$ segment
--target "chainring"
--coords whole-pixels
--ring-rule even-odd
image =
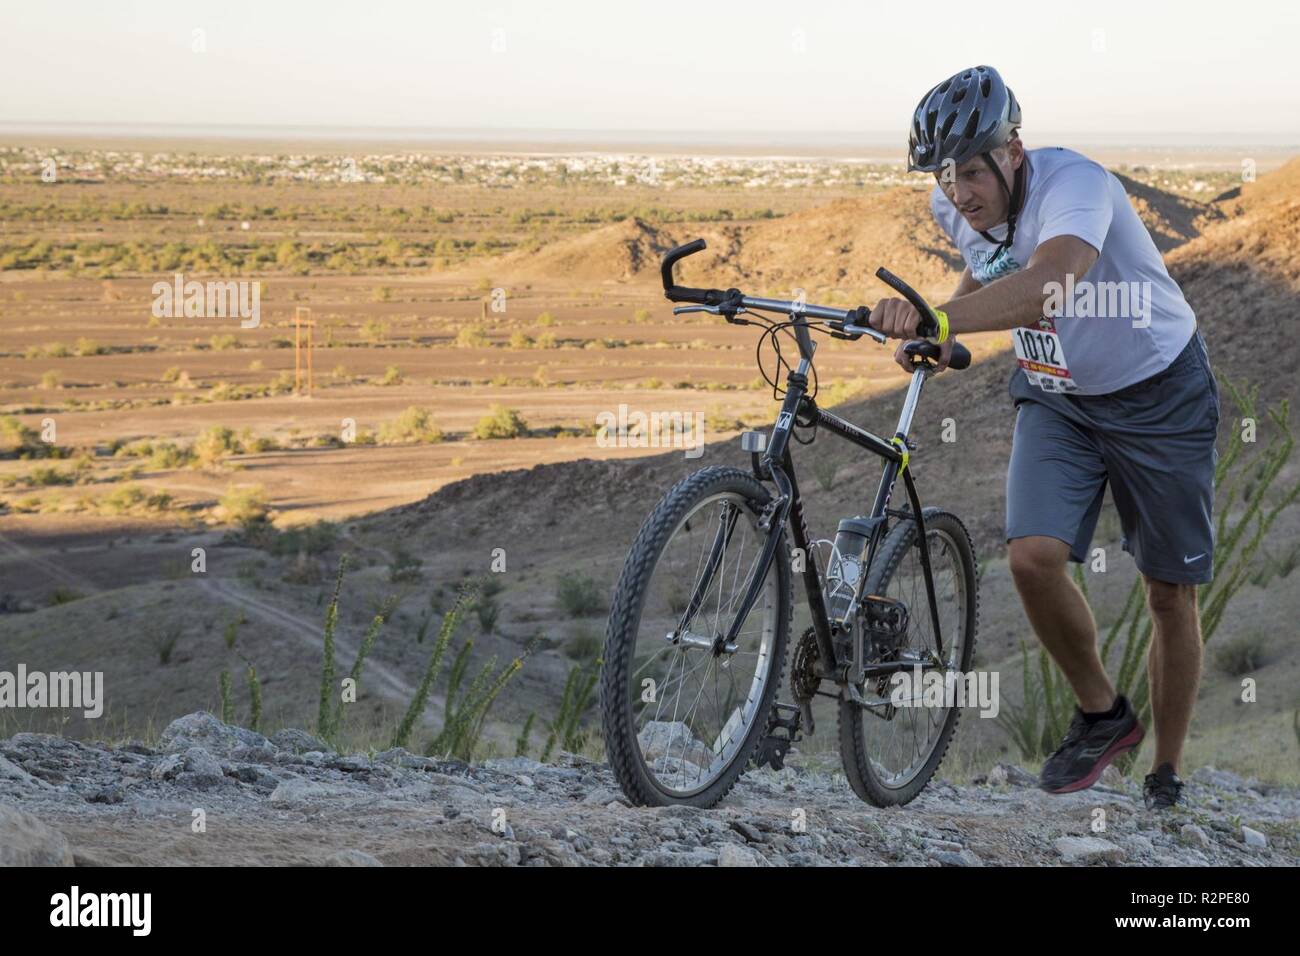
[[[820,654],[814,628],[810,626],[801,636],[796,644],[790,669],[790,687],[792,696],[795,702],[802,705],[811,701],[821,684],[820,669]]]

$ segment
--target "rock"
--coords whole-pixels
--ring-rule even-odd
[[[125,789],[117,784],[105,787],[99,788],[86,797],[87,802],[93,803],[112,804],[119,804],[123,802],[125,795]]]
[[[239,782],[271,791],[282,782],[281,778],[262,767],[254,764],[245,764],[233,768],[229,775],[233,779]]]
[[[964,849],[963,845],[958,842],[936,838],[929,838],[923,837],[922,841],[925,845],[928,851],[941,852],[946,851],[955,853],[959,853]]]
[[[708,766],[712,761],[712,753],[708,747],[693,736],[692,732],[685,722],[649,721],[638,734],[638,742],[647,763],[667,757],[675,767],[679,761],[690,765]]]
[[[1189,823],[1182,826],[1179,833],[1179,841],[1189,846],[1207,848],[1212,845],[1211,839],[1201,827],[1195,824]]]
[[[1149,854],[1154,853],[1154,845],[1150,838],[1140,835],[1135,835],[1128,838],[1127,843],[1132,849],[1138,852]]]
[[[959,852],[944,850],[927,854],[933,859],[945,866],[972,867],[983,866],[983,862],[972,850],[964,849]]]
[[[301,778],[290,778],[281,782],[270,795],[269,800],[274,805],[289,805],[337,796],[341,793],[339,788],[332,787]]]
[[[268,742],[258,746],[241,746],[236,748],[228,755],[227,759],[246,762],[259,763],[271,763],[276,762],[278,757],[283,753],[288,755],[288,751],[281,751]]]
[[[169,724],[160,737],[160,747],[166,753],[181,753],[192,747],[198,746],[217,756],[230,757],[239,747],[258,747],[268,744],[267,739],[261,735],[245,729],[224,724],[209,712],[198,712],[181,717]]]
[[[738,820],[732,820],[729,826],[738,833],[746,840],[751,843],[765,843],[766,839],[763,833],[747,822]]]
[[[1242,840],[1248,846],[1256,848],[1266,848],[1268,845],[1268,839],[1265,834],[1250,827],[1242,825],[1241,830]]]
[[[351,773],[357,773],[371,770],[371,765],[368,759],[360,755],[351,755],[349,756],[335,756],[327,760],[325,765],[333,769]]]
[[[73,854],[65,837],[59,832],[47,826],[34,816],[12,807],[0,804],[0,867],[33,866],[70,866],[74,864]]]
[[[1246,783],[1242,778],[1231,772],[1219,770],[1212,766],[1207,765],[1199,768],[1192,774],[1190,779],[1194,782],[1224,789],[1239,791],[1245,789]]]
[[[444,763],[432,758],[414,755],[401,748],[393,748],[375,755],[374,760],[375,764],[422,770],[444,771]]]
[[[344,849],[331,854],[324,862],[324,866],[357,867],[382,867],[383,863],[373,856],[360,850],[352,849]]]
[[[507,758],[494,758],[483,761],[483,765],[486,769],[510,773],[536,773],[546,769],[546,765],[530,758],[520,756]]]
[[[287,728],[275,732],[270,738],[270,742],[274,747],[294,753],[321,752],[333,752],[333,748],[319,738],[301,729]]]
[[[1124,855],[1120,847],[1106,840],[1093,837],[1060,837],[1052,844],[1065,863],[1093,863],[1105,861],[1119,861]]]
[[[188,747],[183,756],[183,771],[175,777],[177,785],[202,790],[210,789],[224,783],[224,775],[222,766],[210,753],[201,747]]]
[[[987,784],[997,786],[1035,787],[1039,784],[1037,777],[1014,765],[999,763],[992,768],[987,777]]]
[[[1113,763],[1106,766],[1100,779],[1105,785],[1114,788],[1119,789],[1123,787],[1125,782],[1125,777]]]
[[[11,781],[35,789],[51,789],[49,784],[31,775],[25,770],[4,757],[0,755],[0,781]]]
[[[153,780],[173,780],[184,770],[185,760],[183,754],[169,754],[152,767],[150,775]]]
[[[756,867],[761,865],[760,857],[753,851],[737,844],[725,843],[719,848],[717,866],[722,867]]]

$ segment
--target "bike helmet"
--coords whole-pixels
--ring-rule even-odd
[[[1021,123],[1021,111],[1016,98],[993,67],[978,66],[957,73],[931,89],[915,108],[909,140],[908,171],[936,172],[946,160],[960,164],[1005,144]]]

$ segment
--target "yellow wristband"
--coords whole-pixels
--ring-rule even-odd
[[[938,309],[931,309],[937,320],[939,329],[937,337],[935,341],[940,344],[946,341],[949,336],[949,321],[946,312]]]

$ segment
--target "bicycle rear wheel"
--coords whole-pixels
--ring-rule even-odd
[[[943,646],[939,657],[917,542],[917,522],[901,520],[886,537],[864,584],[865,593],[903,603],[907,609],[908,626],[904,639],[879,659],[937,655],[944,667],[936,672],[963,674],[971,669],[978,618],[978,585],[973,546],[963,523],[953,514],[930,508],[923,511]],[[838,706],[841,755],[846,775],[858,797],[877,806],[903,805],[915,798],[933,776],[944,756],[960,716],[960,707],[894,706],[867,708],[843,698]],[[864,697],[878,700],[890,697],[890,678],[868,679],[860,690]]]
[[[600,690],[606,749],[613,771],[626,795],[636,804],[712,806],[722,799],[744,770],[765,730],[784,666],[792,609],[790,560],[784,530],[757,597],[731,647],[722,646],[744,592],[755,572],[767,532],[757,523],[771,496],[758,480],[740,469],[712,466],[686,477],[668,492],[644,522],[626,560],[611,607],[606,636]]]

